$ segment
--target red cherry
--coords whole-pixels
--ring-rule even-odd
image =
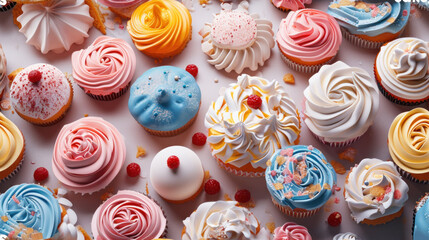
[[[238,190],[235,195],[235,200],[240,203],[245,203],[249,201],[250,201],[251,197],[251,193],[246,189],[241,189],[243,190]]]
[[[33,83],[36,83],[40,81],[42,77],[42,73],[40,71],[36,70],[33,70],[29,72],[28,77],[29,81]]]
[[[200,132],[195,133],[192,137],[192,143],[195,145],[200,146],[204,146],[206,142],[207,138],[205,134]]]
[[[169,168],[174,170],[178,168],[180,164],[180,161],[178,157],[174,155],[170,156],[167,160],[167,164]]]
[[[340,225],[342,221],[342,217],[340,213],[338,212],[334,212],[330,214],[328,218],[328,224],[331,226],[335,227]]]
[[[43,181],[47,179],[49,175],[49,173],[47,169],[43,167],[41,167],[37,168],[34,172],[34,175],[33,176],[35,180],[39,182]]]
[[[213,179],[209,179],[205,184],[204,188],[206,193],[210,195],[212,195],[217,194],[220,190],[220,184],[217,180]]]
[[[186,71],[190,73],[195,79],[198,73],[198,68],[197,66],[193,64],[190,64],[186,66]]]
[[[136,163],[130,163],[127,167],[127,173],[129,177],[136,177],[140,175],[141,170],[140,166]]]
[[[257,95],[250,95],[247,99],[247,105],[252,108],[255,109],[259,109],[261,107],[262,103],[262,99]]]

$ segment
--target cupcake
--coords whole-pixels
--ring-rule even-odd
[[[270,239],[270,234],[268,230],[262,227],[252,212],[251,212],[246,208],[237,206],[238,203],[234,201],[218,201],[214,202],[207,202],[203,203],[187,218],[183,221],[184,225],[181,240],[188,240],[213,239],[239,239],[243,240],[266,239]]]
[[[408,37],[409,38],[400,38],[390,42],[381,47],[376,59],[374,69],[378,87],[385,97],[395,103],[403,105],[415,105],[420,104],[429,100],[429,43],[421,39]]]
[[[305,7],[304,3],[305,4],[311,4],[312,2],[312,0],[271,0],[271,3],[277,8],[283,11],[291,10],[292,11],[296,11],[300,9],[304,9]]]
[[[366,132],[373,123],[379,107],[379,95],[375,82],[366,71],[360,68],[355,67],[351,67],[340,61],[330,65],[326,65],[321,68],[319,72],[312,76],[309,80],[309,86],[304,90],[305,104],[304,111],[306,125],[314,136],[324,143],[331,146],[340,147],[345,146],[355,141]]]
[[[284,213],[293,217],[302,218],[314,215],[329,199],[332,195],[332,189],[336,182],[336,173],[331,165],[320,151],[311,146],[295,145],[277,151],[271,158],[267,165],[265,176],[267,187],[271,195],[273,203]]]
[[[357,166],[353,167],[346,178],[344,190],[345,199],[350,210],[352,218],[358,223],[364,223],[370,225],[374,225],[383,224],[396,218],[401,216],[405,202],[408,200],[408,192],[409,188],[396,169],[394,164],[389,161],[384,161],[372,158],[365,158]]]
[[[98,0],[98,2],[108,7],[114,13],[118,15],[123,18],[131,18],[132,13],[136,10],[135,9],[143,3],[147,1],[148,0]]]
[[[273,240],[312,240],[312,238],[308,231],[309,230],[305,227],[292,222],[288,222],[283,225],[284,226],[278,227],[274,230],[274,235]]]
[[[202,190],[204,182],[204,170],[200,159],[197,154],[188,148],[180,146],[172,146],[164,149],[157,153],[153,159],[150,168],[150,182],[155,191],[164,199],[173,203],[181,203],[189,201],[195,198]]]
[[[18,240],[25,239],[74,239],[78,240],[91,239],[82,227],[76,226],[77,218],[76,214],[72,209],[72,203],[63,197],[67,192],[61,189],[53,191],[42,186],[34,184],[20,184],[10,188],[0,196],[0,215],[2,220],[0,224],[0,236],[8,236],[4,239]]]
[[[283,59],[290,68],[296,71],[305,72],[316,72],[323,64],[328,63],[334,59],[338,52],[342,42],[342,38],[340,28],[336,20],[325,12],[314,9],[302,9],[300,10],[291,12],[281,21],[276,39],[279,48],[282,54]]]
[[[132,14],[131,18],[128,22],[127,29],[137,49],[149,56],[158,59],[172,57],[182,52],[185,47],[192,36],[192,18],[187,8],[181,3],[175,0],[152,0],[140,5]]]
[[[69,124],[63,126],[56,140],[54,148],[52,163],[52,167],[54,174],[59,181],[65,188],[74,192],[83,194],[95,192],[104,188],[113,180],[122,168],[126,157],[126,149],[124,139],[117,129],[111,124],[103,119],[98,117],[85,117]]]
[[[0,156],[0,183],[4,182],[16,174],[20,170],[24,155],[25,145],[24,136],[18,128],[12,121],[7,118],[0,112],[0,143],[1,147]]]
[[[201,94],[200,89],[193,76],[183,69],[170,66],[162,66],[148,70],[140,77],[135,82],[132,86],[128,105],[130,113],[143,128],[152,135],[162,136],[166,137],[176,135],[186,130],[195,120],[201,104]]]
[[[391,0],[380,1],[380,0],[374,2],[356,1],[355,0],[349,1],[335,0],[330,3],[328,10],[328,13],[337,19],[342,29],[344,37],[354,45],[365,48],[378,49],[386,42],[393,40],[401,35],[408,21],[410,14],[410,3],[405,1]]]
[[[136,64],[136,57],[132,48],[125,40],[106,36],[99,36],[88,48],[73,53],[72,57],[73,73],[73,77],[75,81],[87,94],[95,99],[104,101],[109,100],[113,100],[121,96],[128,89],[135,72]]]
[[[19,72],[13,80],[10,89],[11,104],[19,116],[33,124],[43,126],[50,126],[60,121],[69,109],[72,103],[73,95],[73,90],[72,85],[63,73],[57,68],[51,65],[43,63],[39,63],[28,67]]]
[[[258,14],[248,14],[249,3],[245,0],[239,4],[237,9],[232,10],[232,4],[221,4],[223,9],[220,13],[215,15],[212,23],[206,23],[199,33],[203,37],[202,44],[202,50],[209,58],[208,62],[213,65],[219,70],[223,69],[227,72],[234,71],[239,74],[245,69],[249,69],[253,71],[257,70],[259,66],[263,66],[265,61],[269,59],[271,54],[271,49],[275,46],[274,33],[272,29],[272,23],[268,20],[260,19]]]
[[[334,236],[333,240],[359,240],[359,238],[356,234],[348,232],[346,233],[340,233]]]
[[[427,217],[429,214],[429,193],[426,193],[417,203],[417,204],[414,209],[413,218],[412,235],[412,239],[415,240],[429,239],[428,224]]]
[[[6,89],[7,83],[7,77],[6,79],[7,73],[7,62],[1,43],[0,45],[0,100],[1,100]]]
[[[16,2],[4,0],[2,1],[0,1],[0,12],[4,12],[9,10],[13,8],[16,4]]]
[[[252,77],[244,74],[238,77],[238,82],[230,84],[228,88],[222,88],[218,99],[211,103],[205,117],[205,125],[208,129],[208,140],[213,156],[221,167],[233,174],[240,176],[260,177],[264,175],[267,162],[277,150],[299,142],[300,126],[300,120],[295,103],[287,94],[277,81],[271,81],[258,77]]]
[[[127,190],[123,190],[108,199],[101,205],[97,209],[92,218],[92,222],[91,226],[94,239],[101,240],[125,240],[130,239],[143,240],[164,237],[167,229],[167,221],[164,213],[160,206],[153,200],[149,197],[143,194],[133,191]]]
[[[413,110],[399,114],[393,121],[388,132],[388,146],[391,158],[395,164],[396,164],[401,175],[415,182],[427,184],[429,183],[429,149],[426,143],[429,136],[427,129],[429,129],[429,111],[423,108],[415,108]]]

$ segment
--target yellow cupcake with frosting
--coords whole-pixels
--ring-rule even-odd
[[[15,124],[1,113],[0,114],[0,183],[6,180],[15,174],[19,169],[23,158],[24,148],[24,138],[21,132]]]
[[[155,58],[160,59],[174,56],[182,52],[188,42],[191,38],[192,32],[192,18],[187,8],[181,3],[175,0],[151,0],[139,6],[133,13],[127,25],[127,29],[137,49],[149,56]]]

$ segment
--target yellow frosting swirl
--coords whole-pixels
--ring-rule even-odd
[[[391,125],[388,136],[389,148],[390,154],[394,162],[402,169],[410,173],[417,174],[421,174],[429,172],[429,111],[423,108],[415,108],[413,110],[399,114],[394,120]]]
[[[136,47],[141,51],[147,55],[156,58],[163,58],[173,56],[181,52],[184,48],[191,37],[192,23],[192,19],[190,14],[186,7],[181,3],[175,0],[153,0],[145,3],[138,7],[133,13],[130,20],[128,22],[127,29]]]
[[[24,147],[24,139],[22,134],[15,124],[7,118],[0,112],[0,172],[4,171],[12,165],[19,157]]]

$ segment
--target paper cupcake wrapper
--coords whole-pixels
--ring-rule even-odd
[[[429,195],[429,193],[425,193],[425,195],[421,197],[419,201],[417,201],[416,205],[413,210],[413,222],[411,232],[412,230],[412,237],[414,237],[414,232],[415,220],[416,214],[418,210],[417,208],[419,204],[423,201],[428,201]],[[423,202],[422,204],[424,204]]]
[[[317,135],[310,130],[311,134],[317,139],[324,144],[325,144],[331,147],[344,147],[349,145],[355,142],[360,139],[361,136],[342,142],[328,142],[324,140],[324,138]]]
[[[119,92],[113,93],[109,95],[96,95],[89,93],[85,93],[89,96],[94,99],[101,101],[111,101],[116,99],[123,95],[129,88],[130,87],[130,83],[128,83],[125,87],[119,90]]]
[[[376,81],[378,88],[380,91],[387,99],[396,104],[407,106],[414,106],[419,105],[423,103],[427,102],[427,100],[418,101],[410,102],[406,102],[396,98],[393,95],[383,88],[383,87],[380,83],[380,82],[376,80]]]
[[[343,28],[341,28],[341,30],[343,37],[356,46],[369,49],[378,49],[386,42],[376,42],[363,39],[352,34],[347,30]]]
[[[401,168],[397,165],[396,164],[394,161],[392,161],[395,165],[397,170],[400,174],[402,177],[406,178],[411,181],[416,183],[425,184],[429,184],[429,180],[422,180],[416,179],[416,178],[412,176],[412,174],[407,172]]]
[[[4,183],[16,175],[20,170],[22,166],[22,164],[24,160],[25,155],[24,155],[20,163],[15,170],[6,177],[0,180],[0,184]]]
[[[8,1],[7,1],[6,5],[0,8],[0,12],[4,12],[9,10],[13,8],[16,4],[16,2]]]
[[[265,172],[258,172],[260,173],[252,172],[246,172],[241,170],[233,169],[229,167],[219,159],[218,158],[214,156],[219,166],[223,169],[234,175],[238,176],[249,177],[261,177],[265,176]]]
[[[333,63],[336,57],[336,55],[330,59],[326,62],[322,64],[316,65],[305,65],[299,64],[289,59],[283,54],[281,52],[281,57],[288,67],[295,71],[307,73],[314,73],[320,70],[320,68],[324,65]]]
[[[276,206],[285,214],[295,218],[306,218],[314,215],[322,208],[313,209],[315,210],[299,211],[294,211],[289,207],[281,206],[272,196],[272,201],[274,204]]]

